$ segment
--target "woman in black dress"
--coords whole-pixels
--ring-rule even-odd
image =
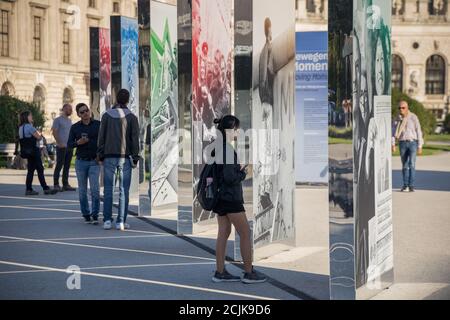
[[[219,186],[218,201],[212,211],[216,213],[219,226],[216,247],[216,271],[212,279],[215,282],[224,282],[241,281],[245,283],[251,283],[264,282],[266,278],[253,270],[252,261],[252,249],[250,235],[250,229],[243,204],[243,193],[242,182],[246,176],[246,166],[238,163],[237,155],[231,143],[236,140],[240,124],[239,119],[231,115],[227,115],[220,119],[213,120],[217,124],[218,134],[222,134],[223,146],[223,161],[221,162],[216,159],[217,169],[217,174],[220,180]],[[228,238],[231,232],[231,225],[234,226],[240,237],[240,244],[241,254],[243,259],[245,272],[242,278],[232,275],[226,270],[224,265],[226,248]],[[227,153],[233,154],[233,157],[227,157]],[[230,161],[225,161],[230,158],[234,159]]]

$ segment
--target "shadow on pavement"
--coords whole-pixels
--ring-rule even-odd
[[[258,266],[257,270],[268,276],[269,285],[261,286],[261,293],[257,286],[243,286],[239,284],[231,286],[220,285],[216,286],[210,283],[211,274],[205,271],[205,266],[195,266],[186,269],[187,275],[176,279],[162,277],[155,280],[172,282],[177,280],[181,284],[204,286],[221,289],[229,289],[247,292],[255,292],[262,295],[272,295],[289,299],[329,299],[328,275],[302,272],[275,267]],[[40,191],[40,195],[35,197],[23,197],[24,185],[15,183],[8,184],[2,183],[0,187],[1,202],[5,207],[22,206],[17,212],[9,212],[11,217],[28,219],[31,210],[26,207],[41,207],[39,213],[44,213],[45,209],[56,210],[66,208],[67,203],[76,203],[78,199],[78,192],[65,192],[50,196],[44,196],[39,186],[35,189]],[[153,243],[145,242],[145,239],[127,239],[127,249],[146,250],[156,250],[175,254],[198,255],[203,250],[205,257],[214,257],[216,240],[212,238],[201,237],[195,236],[176,236],[187,243],[183,245],[179,242],[161,238],[154,238]],[[99,225],[98,230],[87,228],[78,219],[78,207],[71,207],[63,217],[76,217],[72,220],[56,220],[50,223],[39,222],[47,227],[48,235],[41,229],[32,227],[27,233],[18,234],[11,228],[7,235],[35,238],[50,237],[90,237],[104,234]],[[172,220],[153,218],[137,218],[143,222],[147,222],[149,231],[159,231],[174,235],[177,229],[177,222]],[[102,272],[113,272],[120,276],[143,277],[148,277],[152,274],[140,274],[138,269],[121,269],[110,271],[105,270]],[[233,271],[238,273],[242,272],[242,264],[232,262],[233,250],[233,241],[229,241],[227,251],[228,261],[237,267]],[[91,249],[106,257],[120,258],[117,253],[91,248]],[[23,243],[24,247],[16,254],[26,254],[27,250],[32,250],[37,243],[29,244]],[[57,262],[66,263],[66,259],[61,256],[54,261],[50,258],[45,264],[51,266]],[[136,261],[128,261],[127,264],[137,264],[149,255],[136,254]],[[80,248],[76,247],[70,247],[74,255],[70,259],[76,259],[78,254],[87,248]],[[113,246],[113,240],[96,240],[92,243]],[[95,258],[93,254],[83,251],[83,261]],[[19,223],[26,223],[18,221],[10,222],[9,226],[19,227]],[[64,233],[62,226],[66,227],[70,226],[71,234]],[[67,252],[65,246],[55,245],[62,252]],[[44,264],[43,262],[26,259],[28,263]],[[91,240],[80,240],[75,241],[80,243],[91,244]],[[28,199],[37,198],[42,201],[34,201],[32,205]],[[76,230],[85,230],[86,234],[78,234]],[[145,225],[141,224],[140,230],[146,231]],[[32,226],[38,223],[25,222]],[[39,284],[44,278],[36,280]],[[274,292],[265,291],[271,288]],[[179,295],[182,299],[187,295]],[[53,251],[48,251],[50,257]],[[14,282],[17,278],[10,278]],[[160,274],[154,274],[157,278]],[[113,210],[114,215],[117,210]],[[15,245],[20,247],[20,243]],[[214,269],[213,264],[210,269]]]
[[[440,171],[436,171],[416,170],[416,177],[415,186],[417,190],[443,191],[450,191],[450,172]],[[402,170],[393,170],[393,187],[394,191],[401,188],[403,184],[402,177]]]
[[[285,291],[299,298],[309,300],[314,299],[329,300],[329,275],[318,274],[282,269],[258,266],[257,270],[268,277],[268,282],[280,289]],[[178,236],[181,238],[209,253],[215,256],[215,250],[216,240],[211,238],[200,237],[192,236]],[[140,218],[144,221],[169,233],[176,234],[177,226],[177,222],[172,220],[153,218]],[[233,255],[234,245],[233,241],[229,241],[227,248],[227,261],[231,262],[242,270],[244,266],[240,263],[236,262],[232,259]]]
[[[450,285],[441,289],[426,297],[425,296],[425,300],[446,300],[450,299]]]

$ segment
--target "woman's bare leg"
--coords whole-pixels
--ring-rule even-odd
[[[225,257],[226,253],[227,241],[231,232],[231,224],[226,216],[217,216],[218,224],[218,233],[216,245],[216,270],[220,273],[222,273],[224,269]]]
[[[250,233],[250,229],[245,212],[237,213],[228,214],[227,217],[234,226],[239,235],[240,239],[240,245],[241,255],[243,259],[245,272],[249,273],[252,272],[252,255]]]

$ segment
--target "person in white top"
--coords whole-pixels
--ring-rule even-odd
[[[392,151],[396,152],[396,143],[398,140],[402,164],[403,186],[401,191],[406,192],[412,192],[416,189],[414,185],[416,172],[415,171],[416,158],[417,154],[421,155],[424,142],[420,123],[418,117],[413,113],[409,109],[408,103],[405,101],[400,101],[399,106],[400,115],[394,126],[395,130],[392,139]]]

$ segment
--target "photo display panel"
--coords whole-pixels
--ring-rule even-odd
[[[330,287],[332,299],[368,299],[393,283],[392,176],[391,141],[391,11],[390,0],[342,0],[330,3],[329,8],[329,197],[330,219]]]
[[[354,241],[353,158],[352,92],[353,84],[352,76],[353,62],[353,43],[352,39],[353,21],[353,0],[341,0],[329,2],[328,29],[328,60],[329,64],[328,81],[328,116],[329,154],[329,200],[330,264],[330,299],[355,299],[355,256]]]
[[[110,21],[111,29],[111,66],[112,80],[111,82],[112,92],[111,96],[112,100],[112,107],[116,102],[116,98],[117,92],[121,89],[127,89],[130,93],[130,98],[128,108],[132,112],[139,118],[139,64],[138,20],[132,18],[120,16],[111,16]],[[142,173],[140,167],[142,164],[139,162],[137,168],[133,169],[130,190],[130,197],[129,202],[130,210],[139,214],[139,183]]]
[[[140,152],[139,181],[139,216],[152,215],[151,204],[151,190],[150,186],[151,162],[151,148],[150,101],[150,11],[150,0],[138,0],[139,49],[139,118],[140,128],[139,132]]]
[[[151,195],[152,215],[171,214],[175,213],[177,209],[178,173],[178,87],[177,37],[177,6],[155,1],[151,1],[151,78],[151,135],[150,139],[151,147]]]
[[[177,48],[178,52],[178,88],[179,140],[178,186],[178,209],[177,230],[178,234],[193,234],[193,172],[192,149],[192,105],[191,101],[192,97],[192,0],[177,0],[177,40],[178,44]]]
[[[111,56],[110,33],[109,29],[94,27],[90,27],[90,87],[91,95],[90,105],[94,118],[100,120],[103,113],[104,112],[111,107]]]
[[[233,58],[232,31],[232,0],[192,0],[192,106],[193,134],[192,138],[193,146],[193,192],[194,196],[193,205],[193,222],[200,228],[216,217],[214,213],[203,210],[195,197],[195,191],[204,163],[203,149],[216,138],[216,126],[213,121],[223,116],[231,113],[231,78]]]
[[[353,133],[355,209],[357,213],[355,224],[355,240],[356,262],[355,279],[358,299],[375,294],[377,289],[383,289],[393,278],[392,195],[391,121],[391,2],[387,0],[353,0],[354,11],[353,22],[353,66],[354,80],[353,103]]]
[[[253,228],[254,244],[255,250],[264,245],[279,241],[293,242],[295,237],[294,216],[294,200],[295,182],[294,159],[295,116],[294,96],[295,48],[295,12],[294,1],[286,0],[279,1],[259,0],[253,3],[253,29],[252,120],[253,128],[256,132],[253,136],[254,159],[253,170],[253,209],[254,215]]]

